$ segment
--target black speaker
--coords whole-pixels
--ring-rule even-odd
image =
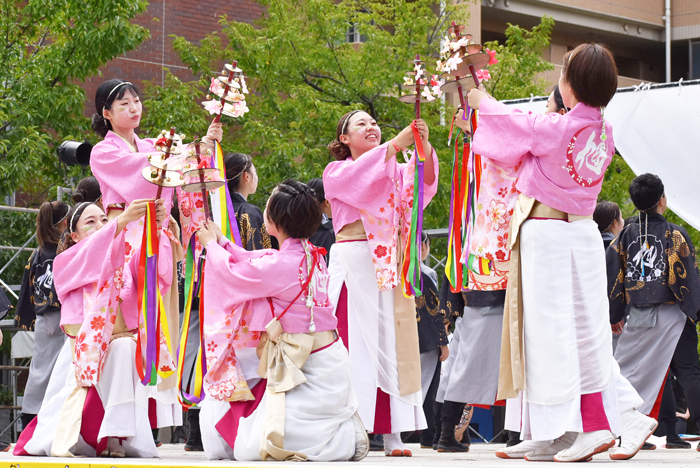
[[[58,160],[70,166],[78,164],[84,166],[89,166],[91,153],[93,145],[88,142],[80,142],[68,140],[63,142],[57,149]]]

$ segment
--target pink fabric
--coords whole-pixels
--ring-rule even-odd
[[[602,430],[610,430],[609,422],[605,413],[601,392],[598,392],[590,394],[581,394],[581,411],[583,432],[590,432]]]
[[[398,163],[395,156],[388,161],[385,160],[389,143],[385,143],[365,153],[356,160],[349,158],[343,161],[330,162],[324,171],[323,179],[326,198],[331,202],[334,228],[337,233],[346,225],[361,219],[369,242],[379,290],[384,291],[391,290],[399,284],[398,264],[398,235],[403,236],[404,242],[410,230],[411,211],[413,206],[414,156],[406,163]],[[431,155],[434,166],[434,183],[424,187],[424,207],[428,205],[437,190],[439,166],[434,149]]]
[[[286,239],[279,250],[269,249],[249,251],[222,239],[223,246],[211,241],[207,246],[207,255],[204,273],[204,309],[207,320],[204,325],[204,336],[207,371],[204,384],[208,396],[224,401],[229,400],[244,381],[243,374],[235,354],[237,349],[257,346],[261,333],[273,318],[267,298],[271,298],[276,314],[281,313],[294,300],[307,276],[306,258],[300,239]],[[314,321],[317,332],[335,330],[337,323],[327,292],[329,276],[322,258],[314,277]],[[309,333],[310,311],[306,304],[306,295],[302,294],[292,305],[280,321],[285,331],[289,333]]]
[[[100,378],[117,313],[119,292],[123,284],[124,258],[124,237],[123,232],[115,237],[117,223],[116,219],[56,257],[54,261],[54,283],[59,299],[69,294],[77,294],[83,298],[82,308],[71,310],[71,317],[61,317],[61,324],[81,324],[75,342],[75,353],[74,360],[76,380],[80,386],[87,387],[96,385]],[[80,282],[82,268],[96,269],[98,279],[91,283]],[[94,250],[105,255],[92,257]],[[78,305],[76,301],[70,305]]]
[[[252,318],[250,328],[255,331],[264,331],[272,316],[267,299],[271,297],[276,314],[281,313],[298,294],[306,277],[307,269],[304,250],[299,239],[287,238],[278,250],[268,249],[248,251],[230,242],[224,242],[225,248],[213,242],[207,246],[207,259],[205,277],[205,302],[209,301],[208,307],[222,296],[222,304],[233,306],[250,301],[255,314]],[[315,290],[314,297],[314,321],[317,332],[335,330],[338,325],[328,295],[328,286],[329,274],[324,260],[318,266],[319,271],[314,275]],[[280,320],[286,333],[308,333],[310,321],[309,307],[305,305],[307,294],[303,293]],[[217,290],[210,297],[208,285]]]
[[[265,392],[267,383],[267,379],[262,379],[250,390],[255,398],[254,400],[231,402],[230,408],[215,426],[216,429],[224,440],[233,448],[237,436],[240,419],[250,416],[256,410],[260,403]]]
[[[90,387],[88,391],[82,413],[82,420],[80,433],[84,441],[89,445],[95,449],[98,456],[106,449],[108,440],[104,438],[99,441],[98,437],[105,413],[103,404],[95,387]]]
[[[553,208],[576,215],[591,215],[594,211],[605,171],[611,161],[614,150],[611,124],[605,122],[606,137],[604,153],[601,140],[602,122],[600,110],[580,103],[564,116],[557,113],[541,114],[525,113],[491,99],[483,99],[479,111],[479,124],[474,136],[473,150],[484,157],[512,165],[522,162],[522,171],[516,186],[517,190]]]
[[[17,441],[13,450],[13,455],[18,456],[34,456],[26,451],[25,447],[28,442],[32,439],[34,432],[38,423],[38,416],[33,418],[29,425],[23,429]]]
[[[132,152],[127,142],[110,130],[103,140],[94,146],[90,159],[91,172],[99,181],[104,207],[116,203],[130,203],[136,199],[143,199],[154,198],[159,187],[147,181],[142,177],[142,170],[150,165],[147,158],[148,154],[156,152],[154,145],[155,139],[140,139],[136,136],[137,153]],[[168,214],[172,206],[173,188],[164,188],[162,194]]]
[[[66,305],[61,315],[61,325],[82,325],[76,337],[75,354],[76,377],[81,386],[94,386],[99,380],[117,314],[116,310],[119,304],[127,329],[136,330],[139,324],[136,277],[138,270],[139,255],[134,255],[124,269],[125,249],[125,231],[115,236],[118,219],[113,219],[107,225],[57,256],[54,262],[54,283],[59,300]],[[167,291],[172,281],[172,257],[170,243],[165,232],[160,232],[159,282],[162,291]],[[161,333],[161,364],[174,368],[174,362],[165,345],[164,338]],[[138,247],[134,253],[141,253]]]

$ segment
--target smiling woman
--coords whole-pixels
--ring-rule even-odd
[[[92,173],[98,180],[107,217],[111,220],[119,215],[137,199],[154,199],[159,187],[148,181],[142,175],[143,169],[150,166],[148,156],[156,151],[156,139],[140,139],[135,132],[140,124],[143,108],[137,87],[128,81],[113,79],[100,84],[95,96],[95,111],[92,128],[104,139],[93,148],[90,161]],[[182,413],[177,400],[176,377],[172,376],[158,383],[157,391],[149,389],[157,403],[157,421],[152,421],[155,427],[167,427],[181,424]],[[160,241],[172,250],[174,263],[182,258],[179,226],[167,216],[162,223],[165,236]],[[126,263],[130,261],[142,242],[143,223],[133,223],[126,227],[124,254]],[[179,314],[178,287],[173,287],[162,297],[168,320],[169,330],[179,330]],[[211,124],[206,136],[208,144],[213,147],[214,141],[221,139],[221,124]],[[162,196],[166,212],[170,213],[173,203],[174,189],[163,187]],[[178,348],[178,333],[172,333],[172,349]],[[178,278],[174,277],[170,279],[176,286]],[[171,273],[176,276],[176,268]]]
[[[401,441],[400,432],[424,429],[427,425],[421,408],[422,402],[419,346],[413,299],[405,299],[398,284],[398,274],[407,233],[410,229],[410,213],[413,201],[414,160],[401,164],[396,161],[396,154],[413,143],[413,129],[410,125],[389,142],[381,144],[381,131],[375,120],[367,113],[357,110],[344,114],[337,126],[335,140],[327,146],[336,160],[328,165],[323,176],[326,200],[330,201],[337,241],[331,254],[329,295],[336,308],[339,332],[350,353],[352,382],[360,404],[359,414],[369,433],[384,434],[385,453],[389,456],[411,456],[411,452]],[[436,192],[438,167],[436,155],[429,143],[429,129],[421,119],[413,122],[426,151],[425,171],[424,204],[428,204]]]

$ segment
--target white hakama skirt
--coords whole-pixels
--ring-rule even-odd
[[[493,405],[497,396],[503,316],[503,305],[484,307],[473,307],[465,306],[463,316],[456,321],[454,336],[449,346],[450,352],[447,365],[441,375],[438,397],[439,402],[449,401],[468,404]]]
[[[522,439],[543,440],[555,439],[568,431],[584,432],[581,410],[581,395],[601,392],[604,409],[612,432],[620,434],[620,412],[640,406],[642,401],[629,383],[619,374],[619,368],[612,355],[612,341],[608,310],[606,265],[603,243],[595,223],[589,219],[572,222],[530,219],[523,223],[520,232],[520,244],[522,280],[525,389],[523,395],[520,430]]]
[[[136,344],[132,338],[119,338],[110,343],[105,359],[105,363],[99,382],[95,387],[104,408],[104,416],[99,429],[98,439],[109,437],[125,438],[122,442],[127,457],[159,457],[152,435],[148,412],[148,391],[140,382],[134,363]],[[66,340],[52,375],[44,402],[37,416],[33,422],[34,427],[30,438],[24,445],[22,454],[30,455],[51,456],[52,445],[59,431],[67,430],[62,423],[61,416],[64,405],[76,388],[75,371],[72,363],[71,340]],[[79,435],[79,440],[69,451],[75,456],[94,457],[98,455],[93,447],[87,443]],[[83,411],[83,407],[75,410]],[[83,425],[89,422],[83,421]]]
[[[378,388],[390,396],[391,433],[426,429],[427,424],[422,408],[422,391],[401,396],[399,385],[394,309],[394,291],[379,291],[367,241],[337,243],[333,245],[330,265],[328,269],[331,276],[329,287],[329,299],[337,306],[343,285],[347,287],[348,333],[348,345],[353,386],[359,402],[359,414],[366,429],[371,433],[375,432],[375,413]]]
[[[352,418],[359,408],[351,383],[348,355],[343,343],[338,341],[328,347],[312,353],[301,369],[308,381],[287,392],[285,398],[284,450],[303,452],[312,461],[330,462],[335,461],[348,461],[355,453],[356,438]],[[257,407],[250,416],[240,418],[237,434],[233,448],[229,446],[216,429],[216,425],[231,407],[229,403],[207,398],[201,403],[200,426],[206,456],[210,459],[234,459],[240,461],[261,461],[260,450],[266,416],[266,396],[264,394]],[[238,356],[244,375],[251,389],[261,379],[257,376],[257,366],[252,356]]]
[[[645,403],[636,409],[647,416],[651,413],[664,382],[674,353],[687,319],[686,315],[682,312],[677,304],[660,304],[655,327],[650,328],[642,327],[631,327],[629,323],[625,324],[615,352],[615,358],[619,364],[621,373],[631,383]]]

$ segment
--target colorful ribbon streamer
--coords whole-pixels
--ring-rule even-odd
[[[460,131],[456,134],[452,176],[452,186],[450,202],[448,240],[448,254],[445,266],[445,272],[450,284],[451,292],[460,293],[467,285],[468,277],[466,267],[461,260],[463,247],[466,241],[467,211],[466,195],[469,178],[468,165],[468,156],[470,152],[470,146],[468,137]],[[463,137],[461,155],[460,153],[459,136]]]
[[[166,312],[163,303],[158,280],[159,231],[157,226],[155,202],[150,202],[147,207],[138,270],[137,290],[139,301],[139,332],[137,336],[136,366],[142,384],[148,386],[157,385],[157,377],[167,378],[175,372],[171,362],[161,362],[166,359],[171,360],[171,341]]]
[[[239,228],[227,183],[223,186],[211,192],[211,198],[212,215],[215,222],[221,227],[223,235],[238,246],[242,246]],[[216,141],[215,150],[214,167],[219,169],[222,179],[226,181],[226,176],[223,156],[223,151],[219,143]]]
[[[406,242],[404,258],[404,262],[402,270],[402,279],[403,293],[408,297],[415,296],[417,297],[422,295],[422,278],[420,265],[421,263],[421,244],[423,220],[424,188],[424,164],[426,157],[419,133],[414,121],[411,125],[415,142],[415,162],[413,196],[413,204],[411,214],[411,228]]]
[[[207,371],[206,364],[206,358],[203,335],[203,289],[204,255],[200,256],[198,263],[195,267],[194,253],[196,248],[196,236],[192,235],[186,254],[185,277],[185,301],[183,327],[181,334],[178,356],[178,398],[181,405],[185,408],[189,408],[201,402],[205,396],[203,388],[204,377]],[[195,364],[194,373],[192,377],[193,386],[192,393],[185,392],[183,384],[183,377],[191,317],[193,297],[199,297],[199,348]]]

